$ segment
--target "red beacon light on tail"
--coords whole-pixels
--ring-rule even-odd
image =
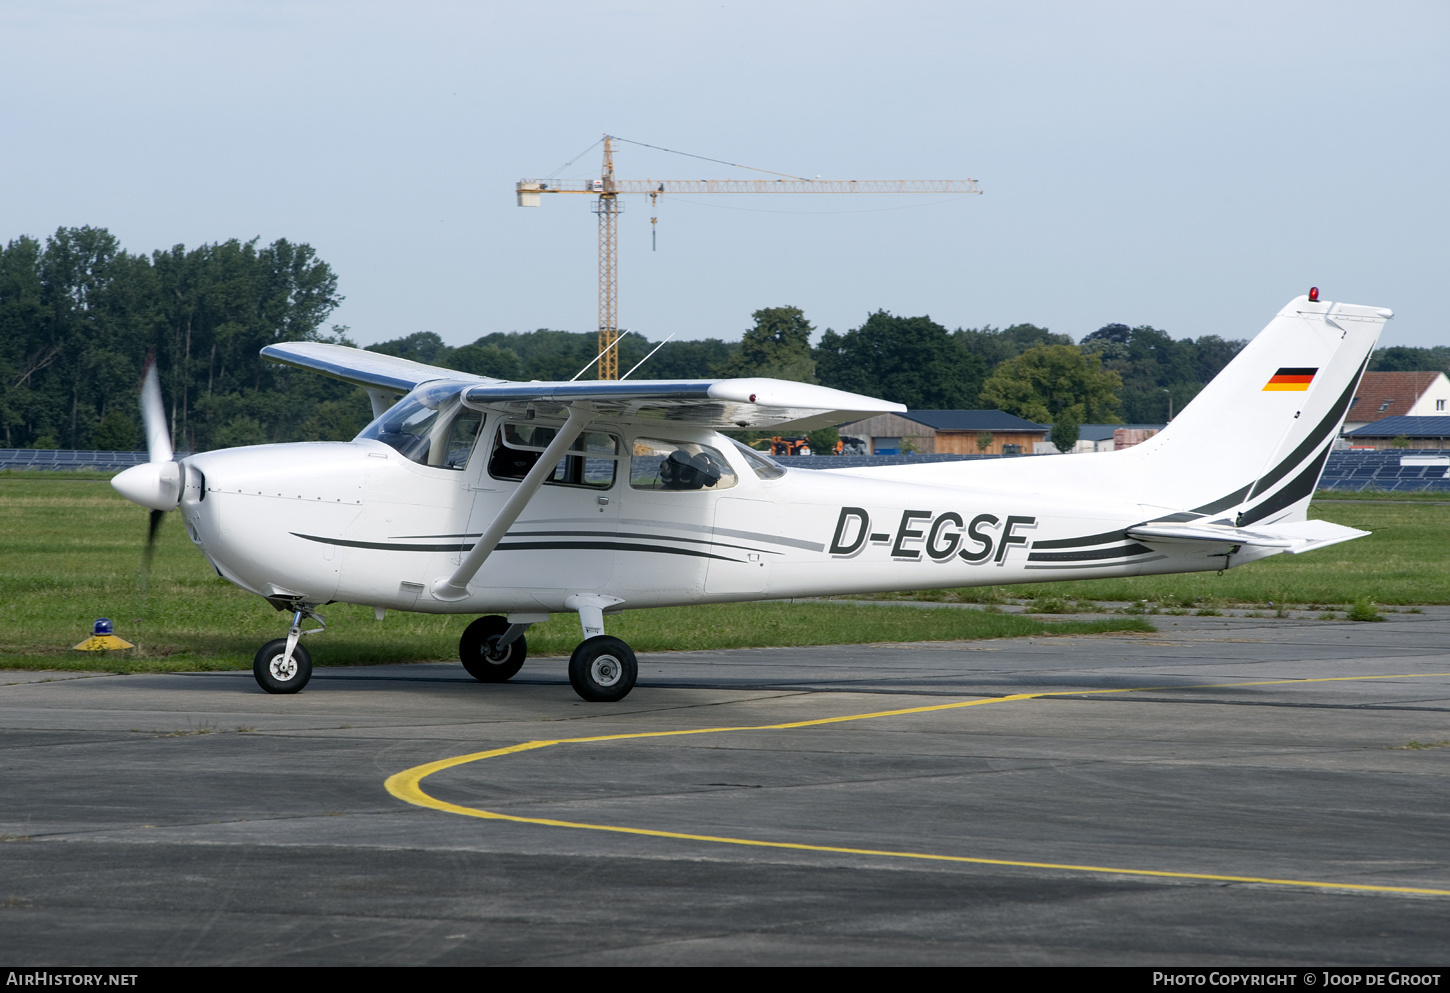
[[[1308,298],[1309,302],[1319,302],[1319,287],[1311,287],[1308,294]]]

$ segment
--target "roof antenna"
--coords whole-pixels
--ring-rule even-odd
[[[621,381],[628,378],[631,374],[639,368],[651,357],[679,332],[673,332],[657,345],[638,363],[622,376],[620,378]]]
[[[619,334],[615,339],[592,360],[569,380],[569,382],[574,382],[596,363],[612,348],[614,348],[623,337],[630,333],[630,329],[626,329]]]

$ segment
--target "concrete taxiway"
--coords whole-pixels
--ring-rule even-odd
[[[0,671],[0,962],[16,966],[202,964],[1117,964],[1430,965],[1450,956],[1450,610],[1431,608],[1378,623],[1158,616],[1154,635],[644,655],[637,690],[620,705],[583,704],[568,687],[564,659],[532,660],[512,684],[483,686],[448,664],[319,669],[302,695],[266,696],[247,673],[111,676]]]

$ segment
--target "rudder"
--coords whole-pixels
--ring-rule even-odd
[[[1290,302],[1159,435],[1130,450],[1145,466],[1152,504],[1190,509],[1196,514],[1228,516],[1236,525],[1305,520],[1308,503],[1390,310],[1314,300],[1301,296]]]

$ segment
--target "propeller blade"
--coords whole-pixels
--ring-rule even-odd
[[[124,498],[158,512],[177,507],[182,491],[182,472],[180,464],[176,462],[167,427],[153,351],[148,356],[143,374],[140,403],[150,462],[129,468],[113,478],[112,485]],[[152,522],[152,536],[160,521],[153,513]]]
[[[141,569],[140,582],[143,589],[148,585],[157,536],[166,512],[162,510],[152,509],[149,516],[149,525],[147,539],[144,549]]]
[[[140,404],[150,463],[173,461],[174,453],[168,431],[153,351],[148,356],[143,374]]]

